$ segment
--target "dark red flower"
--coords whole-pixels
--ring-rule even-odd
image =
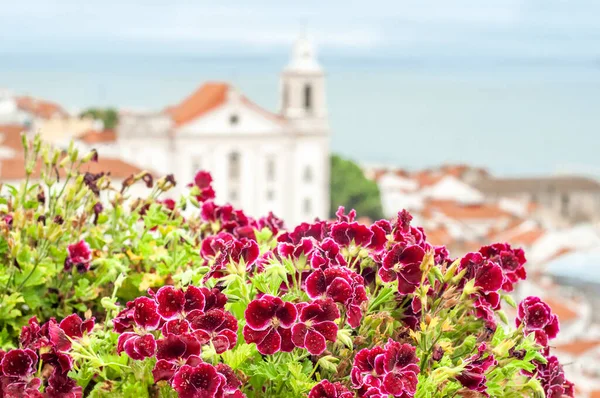
[[[163,380],[171,380],[174,375],[177,371],[182,365],[188,365],[194,367],[199,364],[204,362],[199,356],[195,355],[190,355],[184,362],[180,361],[171,361],[163,359],[158,360],[155,365],[152,371],[153,377],[155,382]]]
[[[398,279],[398,291],[402,294],[409,294],[413,292],[421,280],[422,272],[420,269],[420,265],[426,252],[419,246],[415,245],[407,246],[403,243],[397,243],[387,252],[383,258],[382,266],[379,271],[379,275],[384,282],[391,282]]]
[[[52,366],[56,369],[66,374],[72,369],[73,365],[73,359],[70,355],[65,352],[57,350],[56,347],[52,347],[49,351],[41,354],[41,359],[44,364],[47,364]]]
[[[505,278],[502,289],[508,292],[513,291],[515,283],[526,278],[526,272],[524,265],[526,261],[524,253],[522,249],[512,249],[510,245],[506,243],[497,243],[490,246],[484,246],[479,251],[483,257],[492,261],[500,266],[505,276]]]
[[[133,305],[133,319],[138,326],[147,330],[153,330],[157,329],[160,323],[161,319],[160,315],[158,313],[158,307],[157,303],[153,300],[147,297],[139,297],[134,300]]]
[[[156,341],[156,358],[160,360],[163,359],[168,361],[172,361],[182,359],[186,359],[192,355],[196,356],[200,354],[201,347],[200,343],[193,334],[189,333],[185,334],[179,335],[170,334],[164,338]]]
[[[377,378],[376,365],[377,358],[381,356],[382,360],[382,355],[386,352],[381,346],[376,346],[371,349],[361,349],[355,356],[351,373],[351,379],[354,388],[359,389],[365,386],[369,387],[374,386],[378,387],[381,385],[381,381]]]
[[[194,179],[194,185],[199,188],[202,189],[206,188],[210,186],[213,180],[211,175],[210,173],[206,171],[200,170],[195,174]]]
[[[30,318],[27,325],[23,326],[21,331],[20,338],[20,343],[23,348],[30,348],[36,350],[43,346],[49,346],[50,342],[47,336],[42,333],[40,325],[38,322],[36,316]]]
[[[268,295],[264,295],[259,299],[253,300],[248,306],[245,312],[246,324],[243,331],[244,337],[247,343],[256,343],[259,352],[266,355],[281,351],[291,351],[293,347],[290,328],[296,320],[297,316],[297,312],[296,308],[292,303],[284,302],[278,297]]]
[[[205,287],[202,287],[201,290],[205,298],[205,302],[204,311],[206,312],[214,308],[219,309],[223,309],[227,301],[227,296],[221,292],[218,288],[209,289]]]
[[[0,368],[5,376],[20,378],[25,378],[31,376],[34,372],[35,374],[38,358],[37,354],[31,349],[15,349],[7,352],[3,357],[0,363]]]
[[[132,331],[134,323],[134,314],[135,310],[134,307],[134,303],[135,302],[131,301],[126,303],[126,308],[119,312],[113,320],[113,327],[115,332],[120,334],[128,331]]]
[[[349,222],[340,222],[333,225],[331,229],[331,236],[336,243],[346,247],[352,245],[360,247],[367,247],[371,242],[374,233],[366,226],[355,222],[347,223]]]
[[[68,377],[66,373],[58,372],[56,368],[48,379],[48,385],[45,390],[47,398],[81,398],[83,395],[82,387],[78,386],[75,380]]]
[[[206,301],[204,294],[200,288],[191,285],[187,287],[185,294],[185,300],[184,311],[189,312],[196,309],[200,310],[204,310],[205,305]],[[205,289],[208,291],[208,289],[204,288]]]
[[[59,327],[71,338],[79,338],[83,337],[84,333],[90,333],[94,326],[95,322],[95,318],[88,319],[84,321],[76,314],[71,314],[65,318],[60,322]]]
[[[336,266],[346,266],[347,262],[346,261],[341,253],[340,247],[332,238],[326,238],[316,245],[311,252],[309,256],[311,267],[317,269],[317,268],[324,269]]]
[[[128,356],[136,360],[142,360],[145,358],[154,356],[157,346],[154,336],[150,334],[141,335],[131,332],[125,332],[118,337],[117,352],[118,353],[125,351]]]
[[[333,300],[328,299],[326,300],[317,300],[307,305],[302,306],[300,310],[299,322],[292,327],[292,340],[295,345],[300,348],[306,348],[308,352],[314,355],[320,355],[326,348],[326,341],[336,342],[338,328],[334,321],[340,317],[339,309]]]
[[[219,355],[235,346],[237,342],[237,334],[238,326],[237,319],[230,313],[221,309],[213,309],[204,313],[199,310],[194,310],[187,315],[187,318],[190,323],[194,335],[202,345],[211,343]]]
[[[286,242],[291,243],[295,245],[299,244],[302,238],[312,238],[317,241],[321,241],[325,238],[327,230],[327,223],[324,221],[320,221],[312,224],[302,223],[295,228],[292,232],[287,232],[282,234],[277,238],[278,242]]]
[[[171,334],[179,335],[187,333],[191,329],[188,321],[184,319],[174,319],[169,321],[168,321],[162,326],[161,330],[163,335],[167,336]]]
[[[154,297],[158,304],[157,313],[166,320],[173,319],[183,312],[186,302],[186,298],[184,292],[172,286],[164,286],[159,289]]]
[[[180,398],[215,398],[218,391],[222,384],[226,383],[225,377],[219,374],[214,366],[206,363],[201,363],[193,367],[189,365],[184,365],[177,371],[173,377],[172,384],[173,389],[177,392]]]
[[[239,391],[239,388],[243,385],[240,381],[236,376],[233,370],[227,365],[219,362],[216,366],[217,372],[225,377],[225,383],[220,386],[225,394],[233,394]]]
[[[464,387],[481,393],[488,396],[486,392],[487,388],[486,383],[486,378],[485,374],[491,366],[497,365],[497,362],[492,354],[483,357],[487,348],[485,342],[478,347],[478,353],[465,360],[466,364],[464,369],[456,378]]]
[[[286,257],[296,259],[298,259],[302,256],[308,256],[312,251],[314,247],[314,241],[310,238],[302,238],[299,243],[295,244],[287,242],[280,242],[277,246],[277,253],[282,257]]]
[[[352,271],[347,268],[329,268],[323,271],[319,269],[313,271],[306,280],[306,292],[310,298],[314,299],[321,298],[330,297],[336,302],[344,304],[351,298],[353,290],[352,284],[353,282],[351,276],[347,275]]]
[[[535,333],[536,341],[543,346],[547,346],[548,340],[556,337],[559,331],[559,321],[557,315],[553,314],[550,307],[538,297],[530,296],[524,299],[519,303],[516,321],[517,326],[523,325],[524,334]]]
[[[348,214],[346,216],[345,211],[345,207],[343,206],[339,206],[338,209],[335,214],[338,222],[347,222],[349,223],[354,221],[356,216],[356,212],[354,209],[350,210]]]
[[[385,374],[382,381],[382,390],[387,393],[395,397],[400,397],[404,398],[413,397],[416,392],[418,380],[417,376],[419,372],[419,368],[416,364],[418,360],[415,354],[415,348],[409,344],[401,344],[390,339],[384,348],[385,352],[381,360],[376,361],[376,365],[377,373],[381,373]],[[383,366],[383,371],[378,368]]]
[[[332,383],[328,380],[323,380],[312,388],[308,395],[308,398],[353,398],[355,394],[351,392],[344,386],[340,382]]]
[[[215,197],[215,193],[211,185],[212,181],[213,181],[211,176],[208,172],[200,170],[196,174],[194,178],[194,182],[192,186],[195,186],[197,190],[196,199],[200,202],[202,202],[216,198]]]
[[[92,257],[92,252],[89,245],[84,241],[86,240],[82,240],[74,244],[68,245],[67,250],[67,257],[64,264],[65,271],[69,272],[74,265],[80,273],[90,270],[89,269]]]
[[[574,384],[568,381],[565,377],[562,365],[559,362],[555,356],[546,357],[546,365],[536,361],[536,371],[547,398],[553,398],[574,397]]]
[[[258,225],[260,230],[267,228],[272,232],[273,236],[276,236],[280,230],[284,229],[284,224],[283,220],[274,215],[271,211],[266,217],[262,217],[258,219]]]

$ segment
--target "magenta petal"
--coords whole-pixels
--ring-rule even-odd
[[[306,292],[310,298],[315,299],[322,295],[327,290],[327,285],[324,273],[319,268],[310,274],[306,280],[305,284],[306,288]]]
[[[147,297],[139,297],[134,300],[133,309],[134,307],[134,313],[133,318],[137,325],[148,330],[153,330],[157,328],[161,320],[160,316],[157,312],[158,307],[155,301]]]
[[[166,319],[171,319],[173,318],[183,311],[186,301],[185,295],[182,291],[171,286],[164,286],[159,289],[155,296],[155,298],[158,304],[158,308],[157,313]]]
[[[162,380],[170,380],[174,374],[177,369],[177,365],[171,362],[161,359],[156,362],[155,366],[152,371],[155,383]]]
[[[332,298],[335,302],[344,303],[351,297],[352,293],[352,288],[350,284],[344,279],[340,277],[336,277],[329,285],[327,289],[327,295]]]
[[[5,376],[20,377],[24,378],[29,376],[35,372],[35,368],[38,358],[34,351],[30,349],[21,350],[19,349],[8,351],[4,356],[0,364],[0,368]]]
[[[396,280],[397,278],[397,273],[392,269],[386,269],[382,267],[378,271],[378,273],[382,281],[386,283],[392,282]]]
[[[184,365],[174,374],[172,381],[172,386],[180,398],[210,398],[215,397],[218,390],[224,381],[224,377],[220,377],[216,370],[212,365],[205,363],[201,363],[194,367],[188,365]]]
[[[248,344],[252,343],[256,343],[257,344],[263,341],[266,335],[270,332],[270,328],[265,330],[254,330],[247,325],[245,325],[243,329],[243,335],[245,340]]]
[[[153,336],[148,334],[134,340],[134,348],[137,353],[144,358],[153,356],[155,352],[157,345],[155,340]]]
[[[167,322],[162,326],[162,331],[163,335],[175,334],[178,335],[183,334],[188,332],[190,326],[188,321],[184,319],[175,319]]]
[[[281,337],[279,333],[272,327],[267,334],[261,342],[257,344],[257,348],[260,353],[264,355],[270,355],[280,350],[281,346]]]
[[[205,298],[202,290],[194,286],[188,286],[185,293],[185,302],[184,309],[187,313],[193,310],[204,310],[205,304]]]
[[[552,339],[556,337],[560,329],[559,326],[559,320],[557,316],[553,315],[552,319],[549,324],[549,325],[544,328],[545,331],[547,335],[550,339]]]
[[[424,250],[419,246],[413,245],[408,247],[404,250],[400,256],[399,261],[400,263],[405,264],[421,263],[425,254]]]
[[[296,321],[297,317],[297,310],[293,303],[285,302],[276,312],[276,316],[280,321],[281,326],[285,327],[289,327]]]
[[[217,309],[213,309],[203,314],[199,313],[198,310],[193,311],[194,317],[191,312],[188,316],[191,327],[195,330],[199,329],[207,331],[213,331],[223,324],[225,317],[223,310]]]
[[[291,328],[291,335],[292,341],[294,345],[300,348],[304,348],[304,343],[306,335],[308,331],[307,327],[304,323],[300,323],[295,325]]]
[[[489,262],[481,266],[478,271],[475,280],[475,286],[480,287],[485,292],[493,292],[497,291],[502,287],[504,280],[504,276],[502,270],[499,266]]]
[[[174,335],[170,335],[166,337],[157,341],[157,350],[156,355],[157,359],[174,360],[182,357],[186,351],[186,342],[179,338],[179,336]]]
[[[313,325],[313,328],[322,335],[325,339],[330,341],[335,342],[337,338],[338,327],[334,322],[328,321],[317,323]]]
[[[255,330],[263,330],[269,327],[272,318],[273,318],[278,307],[279,306],[272,301],[263,297],[263,298],[250,302],[245,312],[245,318],[249,327]]]
[[[306,348],[311,354],[316,355],[320,355],[325,351],[326,347],[326,342],[325,337],[316,331],[311,329],[309,329],[306,335],[305,339],[304,344]]]
[[[295,347],[295,346],[292,340],[292,329],[290,328],[286,328],[279,327],[277,330],[281,337],[281,349],[279,349],[283,352],[292,352]]]

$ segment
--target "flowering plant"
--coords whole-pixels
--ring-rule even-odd
[[[369,226],[356,222],[354,212],[340,208],[334,221],[317,220],[288,229],[272,214],[257,220],[230,206],[215,203],[210,174],[199,171],[186,194],[176,200],[160,198],[176,184],[171,175],[154,182],[149,173],[133,175],[116,188],[107,175],[85,172],[85,165],[97,158],[96,152],[80,157],[73,146],[65,154],[44,146],[38,139],[24,142],[28,178],[19,188],[7,186],[1,203],[0,248],[2,255],[0,326],[0,397],[96,397],[108,395],[127,397],[281,397],[340,398],[363,397],[573,397],[573,385],[565,379],[560,363],[550,354],[549,342],[559,330],[558,317],[537,297],[528,297],[517,306],[508,294],[526,276],[524,252],[503,243],[483,247],[477,252],[453,259],[445,248],[428,244],[425,231],[411,224],[411,215],[402,210],[394,221],[380,220]],[[133,198],[128,189],[143,182],[151,192],[144,198]],[[503,305],[518,307],[516,323],[512,328],[502,309]],[[37,169],[40,181],[33,181]]]

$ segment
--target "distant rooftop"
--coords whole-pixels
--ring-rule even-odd
[[[499,194],[529,193],[550,192],[554,192],[558,193],[562,192],[581,191],[596,191],[600,192],[600,182],[591,178],[575,176],[558,176],[556,177],[518,178],[495,178],[483,179],[474,183],[475,187],[484,193]]]

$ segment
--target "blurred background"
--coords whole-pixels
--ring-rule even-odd
[[[555,347],[581,397],[600,397],[600,183],[600,2],[593,0],[440,0],[305,1],[300,4],[271,1],[240,1],[214,2],[171,0],[87,0],[24,0],[0,6],[0,182],[16,183],[24,176],[19,133],[41,133],[45,140],[64,147],[73,139],[82,150],[96,148],[100,151],[98,170],[110,171],[117,181],[146,168],[157,174],[174,173],[182,188],[200,168],[212,171],[218,200],[241,206],[254,216],[273,210],[291,225],[302,221],[333,216],[338,205],[355,208],[364,223],[382,217],[393,218],[399,209],[408,208],[433,244],[446,244],[456,256],[499,240],[527,250],[529,279],[515,295],[541,295],[561,318],[562,332]]]

